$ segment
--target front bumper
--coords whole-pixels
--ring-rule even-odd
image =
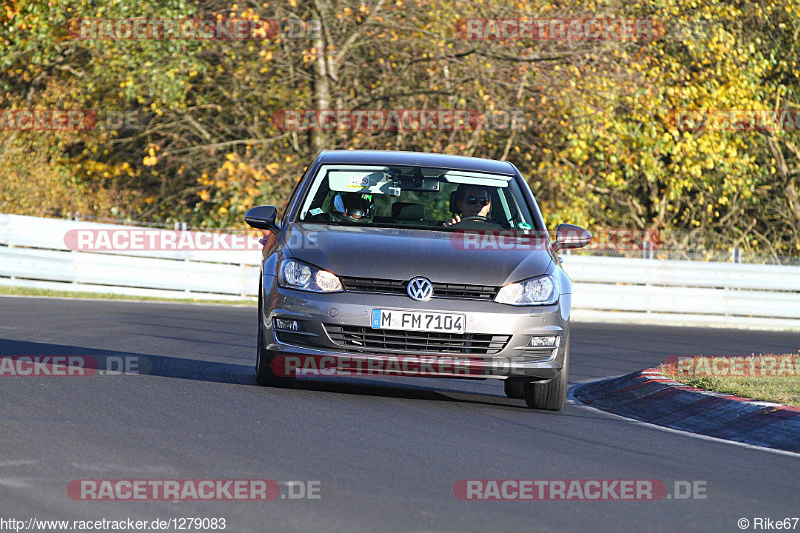
[[[349,292],[321,294],[282,288],[278,287],[276,276],[263,275],[263,321],[265,348],[277,356],[299,355],[340,361],[340,368],[349,369],[339,374],[351,375],[353,369],[371,369],[370,374],[380,374],[388,360],[418,358],[426,362],[437,361],[448,364],[433,365],[437,377],[518,378],[533,381],[550,380],[559,374],[568,348],[570,295],[562,294],[558,303],[550,306],[520,307],[485,301],[435,298],[425,302],[414,301],[405,296]],[[372,310],[378,308],[466,314],[465,335],[504,341],[491,343],[491,349],[468,348],[452,350],[433,347],[412,349],[378,348],[343,342],[340,336],[330,334],[332,330],[357,327],[368,332],[381,332],[371,329]],[[557,336],[559,340],[556,348],[534,348],[528,345],[532,336]],[[301,324],[302,331],[281,330],[274,327],[276,318],[296,320]]]

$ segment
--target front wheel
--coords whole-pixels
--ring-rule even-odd
[[[567,345],[565,350],[564,361],[562,368],[557,376],[545,383],[524,383],[524,398],[528,407],[536,409],[558,411],[562,409],[565,404],[568,384],[569,350],[570,352],[569,340],[567,340]]]
[[[258,337],[256,367],[256,381],[261,386],[265,386],[287,388],[294,386],[295,378],[293,377],[280,376],[273,371],[271,364],[275,356],[274,352],[264,349],[265,337],[263,325],[262,289],[260,285],[259,290],[258,317]]]

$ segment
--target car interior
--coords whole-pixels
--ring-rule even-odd
[[[442,188],[446,190],[402,190],[402,198],[381,194],[369,194],[375,206],[375,214],[371,221],[372,225],[423,227],[443,227],[458,211],[456,204],[456,191],[458,184],[441,181],[436,189]],[[509,229],[517,226],[518,212],[515,204],[504,196],[497,187],[486,186],[492,206],[489,217],[490,222],[480,222],[488,229]],[[322,181],[303,220],[309,222],[330,223],[331,202],[337,191],[331,189],[327,179]],[[442,198],[448,198],[443,203]]]

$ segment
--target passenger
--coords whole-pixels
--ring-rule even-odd
[[[454,214],[452,219],[444,223],[445,226],[450,226],[458,223],[462,221],[461,215],[466,218],[478,216],[488,218],[491,207],[491,203],[488,190],[485,186],[460,184],[457,189],[454,200],[454,205],[451,205],[451,210]]]

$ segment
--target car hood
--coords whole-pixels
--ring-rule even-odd
[[[543,248],[501,249],[488,241],[489,246],[465,248],[463,234],[451,232],[409,229],[327,225],[303,223],[289,224],[285,236],[284,253],[329,271],[339,276],[405,280],[421,275],[435,282],[498,286],[546,273],[552,262],[551,255]]]

